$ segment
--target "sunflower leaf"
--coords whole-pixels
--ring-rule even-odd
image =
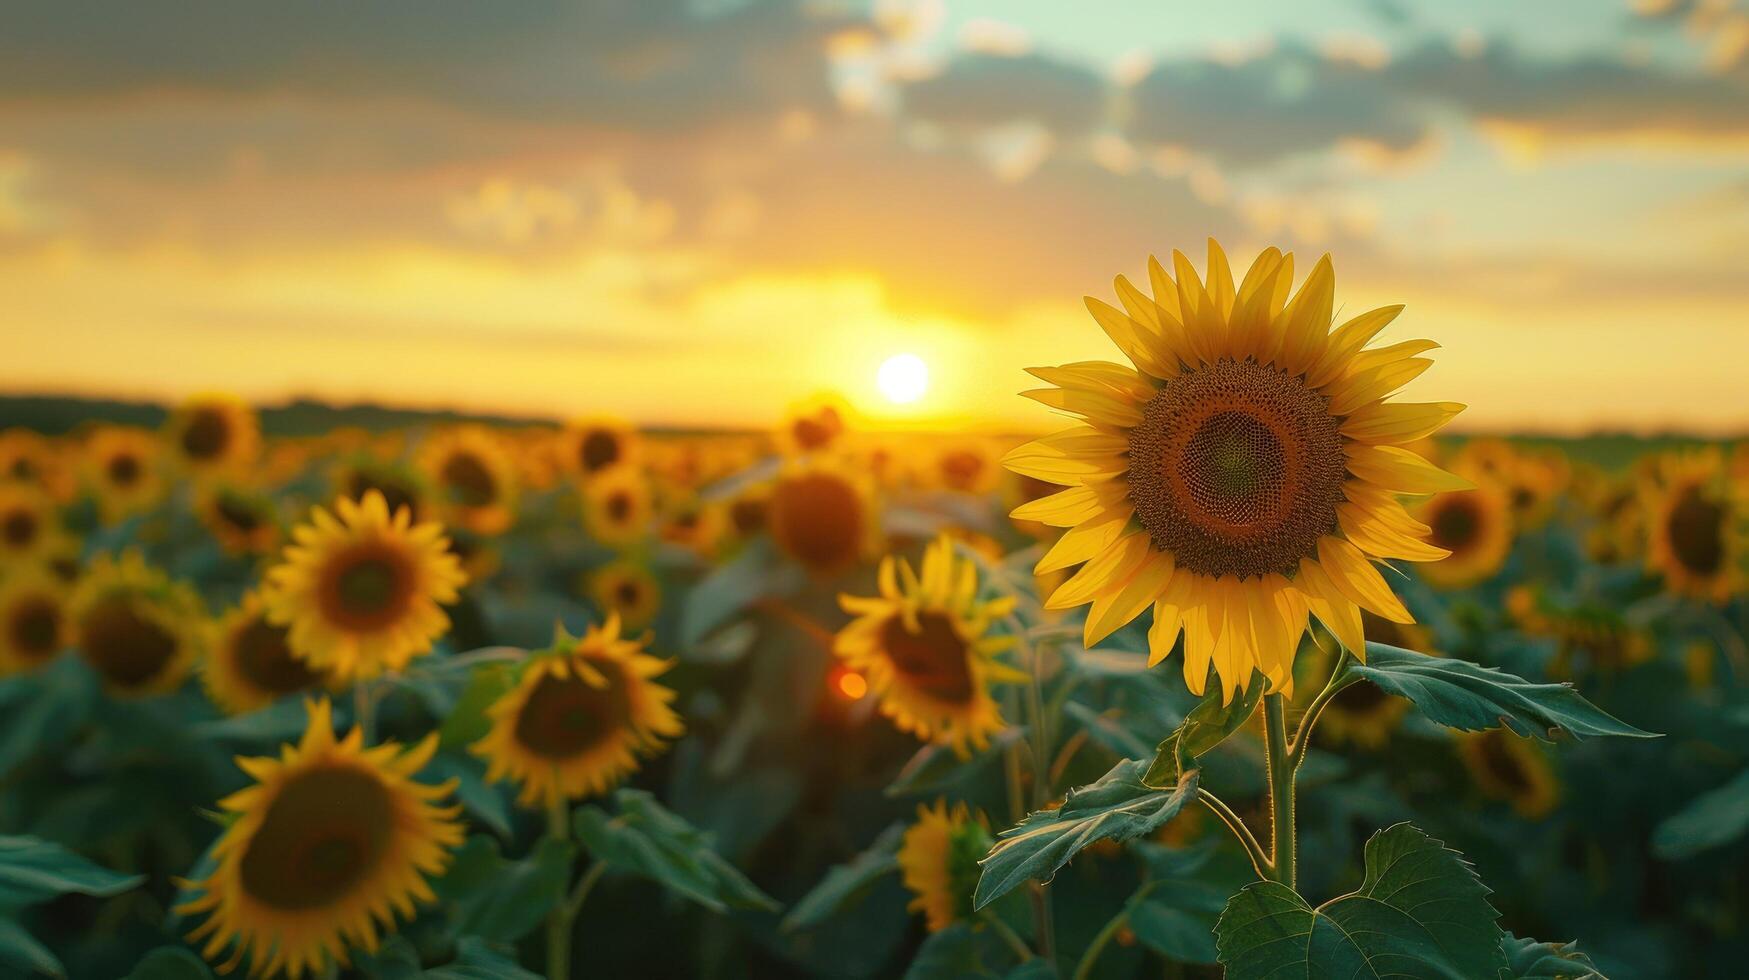
[[[859,902],[877,880],[898,870],[897,852],[902,842],[905,829],[904,823],[895,823],[882,832],[870,846],[846,863],[832,867],[818,885],[796,902],[781,924],[782,932],[792,932],[824,922],[845,907]]]
[[[1695,797],[1684,808],[1660,822],[1654,831],[1652,839],[1653,851],[1662,858],[1680,860],[1733,841],[1749,831],[1749,768],[1724,785]]]
[[[1605,735],[1647,738],[1659,736],[1620,721],[1589,702],[1568,684],[1532,682],[1503,671],[1455,659],[1435,657],[1368,641],[1366,664],[1351,662],[1346,669],[1378,685],[1384,692],[1409,699],[1435,723],[1465,731],[1479,731],[1503,726],[1522,737],[1537,737],[1548,740],[1562,731],[1576,738]]]
[[[1374,834],[1365,847],[1365,879],[1358,890],[1313,908],[1291,888],[1276,881],[1253,882],[1231,898],[1216,925],[1217,957],[1230,976],[1283,975],[1422,978],[1432,980],[1499,976],[1507,964],[1495,911],[1487,901],[1488,891],[1464,857],[1405,822]]]
[[[1164,740],[1160,742],[1142,780],[1148,786],[1168,788],[1177,782],[1180,773],[1194,767],[1197,758],[1214,748],[1245,724],[1253,714],[1264,690],[1264,678],[1261,672],[1254,672],[1244,692],[1225,704],[1220,691],[1216,686],[1186,716],[1183,722]]]
[[[1079,851],[1099,840],[1125,841],[1152,832],[1172,819],[1196,794],[1198,775],[1194,769],[1185,772],[1176,787],[1163,789],[1146,785],[1142,779],[1149,762],[1136,759],[1122,761],[1098,781],[1070,791],[1059,809],[1035,811],[1017,825],[1001,833],[1001,838],[980,863],[983,869],[975,894],[975,909],[981,909],[1031,877],[1047,881]]]
[[[682,896],[719,913],[733,908],[775,911],[781,906],[715,851],[710,835],[660,805],[650,793],[623,788],[613,795],[619,814],[612,816],[594,805],[578,809],[573,820],[577,835],[594,858],[616,868],[648,878]]]
[[[748,545],[738,556],[713,570],[696,584],[686,598],[681,611],[680,642],[682,649],[694,645],[762,598],[790,595],[799,590],[805,581],[805,574],[792,563],[780,561],[767,540],[758,539]]]
[[[9,965],[25,976],[44,974],[56,977],[66,976],[64,968],[56,956],[26,931],[22,925],[9,916],[0,916],[0,965]]]
[[[1506,933],[1503,937],[1502,947],[1508,961],[1507,966],[1499,975],[1501,980],[1607,980],[1588,956],[1576,949],[1575,943],[1547,943]]]
[[[23,908],[70,892],[99,897],[112,896],[136,887],[146,879],[143,875],[126,875],[108,870],[54,843],[34,837],[0,836],[0,910]]]
[[[160,946],[142,957],[127,976],[127,980],[212,980],[213,973],[206,963],[186,946]]]
[[[500,855],[497,840],[483,835],[474,835],[460,849],[446,875],[433,884],[438,894],[455,902],[460,932],[512,943],[536,928],[555,904],[562,900],[576,856],[575,844],[544,837],[527,858],[509,861]]]

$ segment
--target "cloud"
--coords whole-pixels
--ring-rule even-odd
[[[911,117],[952,126],[995,127],[1017,123],[1036,123],[1063,137],[1081,135],[1103,122],[1107,89],[1106,81],[1093,71],[1056,59],[1034,54],[1008,55],[976,51],[954,57],[942,72],[903,87],[903,110]]]

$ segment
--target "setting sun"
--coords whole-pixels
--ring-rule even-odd
[[[915,354],[904,353],[892,356],[882,363],[877,374],[877,384],[881,392],[891,401],[898,404],[910,404],[920,399],[927,389],[929,381],[929,372],[927,364]]]

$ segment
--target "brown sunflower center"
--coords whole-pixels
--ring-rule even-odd
[[[132,453],[122,453],[109,458],[106,469],[110,481],[116,486],[124,488],[132,487],[138,482],[143,473],[142,461]]]
[[[340,553],[331,560],[323,575],[322,599],[325,614],[352,629],[369,631],[382,628],[399,620],[412,600],[414,571],[408,558],[401,551],[381,542],[365,542]]]
[[[595,430],[587,433],[581,441],[579,452],[579,460],[584,471],[590,473],[596,472],[617,462],[622,454],[619,440],[613,433],[603,430]]]
[[[609,496],[606,502],[606,511],[611,521],[616,524],[623,524],[630,518],[633,508],[633,503],[630,493],[623,491],[616,491]]]
[[[275,694],[285,694],[307,689],[315,685],[320,677],[292,654],[287,641],[287,631],[256,615],[236,634],[234,642],[235,663],[238,670],[252,685]]]
[[[738,533],[745,534],[753,533],[763,528],[766,522],[766,509],[764,500],[753,498],[740,498],[733,503],[730,510],[732,521]]]
[[[618,582],[614,590],[615,599],[622,608],[636,607],[642,597],[642,589],[636,581],[628,579]]]
[[[44,660],[56,652],[59,646],[62,613],[59,604],[49,598],[34,596],[26,599],[12,610],[9,628],[13,649],[32,662]]]
[[[809,473],[783,480],[774,491],[771,506],[772,531],[780,546],[804,565],[822,571],[839,569],[854,562],[863,530],[864,515],[861,501],[854,488],[842,479],[827,473]]]
[[[21,508],[10,511],[0,523],[0,534],[8,545],[15,548],[24,548],[33,543],[38,534],[39,524],[36,514],[30,510]]]
[[[496,499],[497,487],[493,475],[480,459],[471,453],[459,452],[449,456],[441,470],[442,478],[454,501],[464,507],[475,508],[488,506]]]
[[[983,470],[983,459],[974,453],[969,451],[954,451],[943,456],[939,462],[943,480],[950,488],[958,490],[969,490],[975,485]]]
[[[394,807],[388,791],[378,776],[355,768],[334,766],[310,770],[292,777],[275,796],[240,860],[240,875],[245,891],[253,898],[277,909],[295,910],[318,908],[335,902],[370,877],[388,847],[394,828]]]
[[[217,409],[201,408],[191,414],[181,436],[181,445],[186,455],[195,460],[209,460],[221,457],[229,445],[231,438],[230,426],[224,414]]]
[[[175,654],[178,640],[168,629],[140,612],[128,595],[112,595],[101,600],[86,612],[79,626],[81,648],[87,658],[109,682],[123,688],[132,688],[144,685],[159,675]]]
[[[1338,419],[1329,413],[1327,399],[1285,372],[1253,362],[1227,359],[1171,380],[1145,405],[1142,421],[1129,433],[1130,489],[1137,518],[1159,549],[1171,552],[1179,565],[1203,575],[1243,577],[1294,573],[1301,559],[1316,556],[1319,538],[1336,530],[1336,505],[1342,501],[1347,468]]]
[[[829,408],[824,408],[814,415],[796,419],[792,425],[792,435],[798,447],[805,451],[812,451],[825,447],[842,431],[842,421],[836,411]]]
[[[1672,550],[1678,562],[1691,573],[1703,576],[1717,574],[1724,562],[1724,544],[1722,534],[1727,513],[1721,505],[1703,495],[1699,488],[1691,487],[1684,491],[1672,508],[1667,521],[1667,528]]]
[[[514,732],[517,742],[535,754],[551,759],[566,759],[599,744],[614,733],[628,727],[632,715],[623,667],[611,662],[597,659],[590,661],[608,683],[603,687],[597,687],[575,675],[562,678],[546,673],[537,684],[516,719]]]
[[[230,494],[221,494],[215,503],[214,508],[217,515],[233,528],[245,534],[249,534],[260,528],[263,523],[263,515],[246,499]]]
[[[1482,521],[1473,491],[1464,491],[1439,497],[1429,525],[1431,529],[1431,544],[1458,554],[1474,543],[1479,532]]]
[[[881,644],[896,672],[912,687],[939,701],[961,704],[971,699],[974,691],[967,646],[949,617],[941,613],[924,611],[917,614],[918,629],[913,633],[899,615],[890,616],[881,627]]]
[[[36,473],[36,466],[29,457],[19,456],[12,460],[9,469],[11,477],[22,482],[30,482],[34,480]]]
[[[1489,733],[1482,736],[1480,747],[1481,760],[1486,771],[1511,793],[1523,792],[1531,788],[1531,783],[1521,761],[1506,741],[1507,736],[1497,733]]]

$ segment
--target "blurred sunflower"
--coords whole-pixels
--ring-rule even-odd
[[[600,543],[620,547],[642,541],[649,532],[654,510],[651,488],[646,476],[635,467],[620,467],[603,473],[585,486],[582,493],[584,525],[591,537]]]
[[[784,450],[796,456],[821,452],[831,448],[846,431],[846,408],[840,400],[830,396],[818,396],[791,407],[779,432],[779,443]]]
[[[211,914],[189,937],[205,941],[203,954],[213,961],[230,951],[221,973],[247,958],[252,975],[314,976],[348,964],[348,945],[375,952],[383,935],[394,930],[397,916],[412,917],[415,903],[435,900],[426,878],[441,874],[465,834],[458,807],[439,804],[454,791],[455,781],[428,786],[413,779],[437,749],[436,733],[408,750],[392,742],[366,749],[359,728],[336,741],[328,701],[308,701],[309,724],[298,746],[286,745],[280,756],[237,759],[254,783],[218,803],[231,819],[211,853],[218,866],[208,878],[187,885],[201,894],[177,907],[180,915]]]
[[[65,463],[62,447],[57,441],[28,429],[13,427],[0,432],[0,483],[11,481],[26,484],[44,492],[59,502],[67,502],[75,490],[75,482]]]
[[[1085,423],[1022,446],[1005,457],[1011,470],[1070,488],[1017,509],[1012,516],[1070,528],[1037,565],[1041,572],[1086,563],[1049,601],[1053,609],[1092,603],[1083,638],[1091,646],[1152,606],[1151,661],[1164,660],[1183,631],[1185,683],[1200,694],[1212,663],[1228,699],[1259,669],[1277,692],[1291,687],[1293,655],[1310,613],[1326,624],[1347,648],[1364,658],[1360,609],[1403,623],[1413,619],[1372,564],[1373,559],[1437,560],[1447,553],[1420,540],[1429,530],[1406,513],[1396,495],[1465,488],[1467,483],[1401,447],[1437,431],[1463,408],[1455,403],[1407,404],[1384,400],[1432,363],[1419,355],[1437,345],[1421,339],[1368,350],[1362,348],[1402,310],[1393,306],[1362,314],[1331,332],[1334,277],[1328,257],[1320,260],[1290,303],[1293,258],[1272,248],[1262,254],[1236,287],[1221,246],[1210,240],[1206,286],[1183,253],[1173,253],[1176,280],[1150,258],[1151,298],[1119,276],[1116,286],[1124,311],[1089,297],[1087,308],[1136,368],[1098,361],[1029,371],[1054,386],[1025,393],[1047,406],[1085,417]]]
[[[419,463],[428,480],[438,489],[446,522],[480,535],[494,535],[505,531],[514,522],[518,497],[515,461],[492,430],[475,425],[444,430],[432,435],[420,449]]]
[[[0,566],[29,564],[45,559],[55,548],[64,534],[58,509],[48,494],[36,485],[22,482],[2,482],[0,486]]]
[[[455,602],[466,578],[438,523],[414,524],[406,508],[391,513],[381,494],[370,491],[360,503],[342,497],[333,513],[314,507],[310,523],[296,527],[282,563],[268,570],[263,598],[270,623],[288,627],[292,652],[316,670],[329,672],[341,683],[402,669],[412,659],[429,651],[433,641],[449,628],[449,618],[438,604]]]
[[[645,564],[629,560],[617,560],[588,573],[588,594],[602,612],[617,614],[625,628],[632,630],[642,629],[653,621],[661,603],[661,589],[654,575]]]
[[[67,603],[68,588],[44,568],[20,568],[0,579],[0,676],[36,669],[49,661],[69,643],[70,631]]]
[[[974,818],[963,801],[950,807],[940,799],[932,806],[919,806],[917,820],[905,833],[896,857],[904,886],[914,895],[907,908],[924,913],[930,933],[971,918],[976,887],[980,874],[979,862],[991,848],[992,838],[982,819]]]
[[[728,518],[721,503],[689,495],[679,498],[663,507],[663,513],[659,522],[658,533],[662,540],[684,547],[707,558],[715,555],[728,529]]]
[[[805,462],[791,461],[773,485],[767,511],[767,527],[780,550],[812,573],[823,576],[844,572],[879,551],[881,539],[872,491],[858,474],[839,464],[815,458]]]
[[[1389,695],[1372,683],[1364,681],[1346,688],[1327,705],[1319,720],[1318,733],[1333,744],[1350,743],[1362,749],[1373,750],[1381,748],[1396,730],[1409,708],[1409,700]],[[1363,630],[1368,641],[1437,656],[1432,647],[1431,635],[1417,624],[1398,624],[1363,611]]]
[[[1013,597],[979,601],[977,569],[971,560],[957,557],[952,542],[943,535],[926,548],[919,573],[905,560],[889,556],[882,561],[878,578],[880,594],[874,597],[840,596],[840,606],[856,618],[838,632],[833,650],[850,668],[866,676],[882,710],[899,728],[923,739],[949,745],[961,756],[968,756],[970,747],[985,748],[990,735],[1005,726],[989,685],[995,681],[1026,681],[1027,675],[998,663],[994,656],[1014,645],[1014,636],[991,634],[991,626],[1013,608]]]
[[[202,487],[197,494],[195,509],[202,523],[227,552],[233,554],[268,554],[280,543],[282,531],[276,504],[272,497],[263,491],[225,480],[215,480]]]
[[[1510,553],[1514,535],[1514,529],[1510,499],[1506,491],[1489,476],[1478,474],[1473,488],[1434,494],[1411,510],[1414,518],[1431,528],[1430,543],[1450,553],[1445,558],[1420,566],[1418,572],[1424,580],[1441,589],[1464,589],[1489,579],[1499,571]]]
[[[1510,803],[1516,812],[1525,819],[1536,819],[1548,814],[1559,800],[1559,787],[1548,759],[1534,743],[1502,729],[1493,729],[1476,733],[1460,733],[1457,743],[1460,758],[1477,786],[1485,796]]]
[[[771,489],[770,484],[759,484],[744,489],[730,502],[728,510],[731,528],[738,538],[750,538],[767,528]]]
[[[83,575],[68,604],[74,643],[112,695],[141,696],[168,692],[180,686],[197,654],[205,624],[200,599],[189,585],[171,581],[162,571],[148,566],[138,553],[129,551],[116,560],[101,554]]]
[[[87,484],[95,495],[104,521],[112,523],[152,507],[162,496],[164,488],[159,463],[161,443],[153,434],[142,429],[106,425],[92,434],[85,444],[84,463]]]
[[[559,801],[603,793],[638,768],[638,757],[652,755],[683,732],[683,723],[671,706],[676,694],[655,681],[671,664],[643,653],[643,640],[623,639],[618,615],[609,614],[604,627],[590,627],[580,639],[558,628],[552,647],[532,653],[522,666],[518,683],[488,709],[492,728],[471,749],[488,761],[488,781],[511,779],[520,785],[519,799],[524,806],[555,806]]]
[[[259,449],[259,424],[254,410],[241,399],[226,394],[209,393],[194,396],[183,402],[172,414],[166,428],[167,441],[183,463],[195,472],[201,474],[234,468],[253,461]]]
[[[594,418],[577,420],[568,424],[559,436],[559,462],[569,472],[587,481],[616,467],[631,465],[636,461],[640,445],[634,428],[616,419]]]
[[[1720,604],[1742,588],[1745,574],[1744,562],[1749,559],[1749,505],[1744,489],[1726,476],[1721,455],[1716,450],[1668,454],[1658,465],[1657,478],[1644,489],[1647,520],[1647,560],[1650,570],[1661,575],[1670,590],[1679,594]]]
[[[941,487],[958,492],[983,494],[994,489],[1000,478],[1001,468],[986,444],[978,442],[962,442],[942,449],[936,456],[936,481]]]
[[[422,473],[391,459],[365,452],[349,455],[337,469],[333,483],[334,496],[359,501],[374,491],[381,495],[391,513],[407,509],[414,524],[435,519],[432,504],[433,494]]]
[[[326,678],[292,653],[285,628],[268,622],[259,593],[251,592],[215,624],[201,666],[201,680],[211,700],[228,714],[244,714],[264,707],[289,694],[310,691],[322,685]]]

